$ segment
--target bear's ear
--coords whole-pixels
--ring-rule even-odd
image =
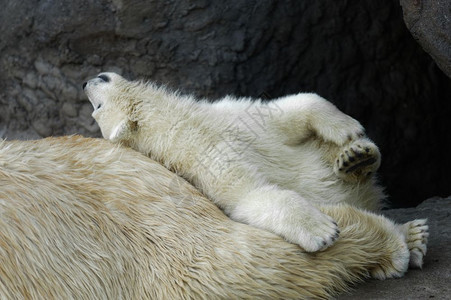
[[[116,142],[125,141],[131,138],[132,133],[135,129],[136,131],[136,123],[131,121],[127,119],[122,121],[118,124],[118,125],[114,127],[110,135],[109,140],[116,143]]]

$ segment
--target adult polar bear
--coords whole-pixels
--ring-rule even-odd
[[[233,219],[279,234],[289,241],[300,245],[307,251],[313,252],[327,248],[338,238],[339,230],[335,220],[318,210],[317,205],[347,203],[362,209],[377,210],[383,195],[382,191],[371,174],[379,167],[380,157],[377,147],[363,136],[363,128],[357,121],[339,111],[335,106],[314,94],[302,94],[281,98],[266,104],[248,99],[232,99],[227,97],[213,104],[206,101],[196,102],[191,96],[182,96],[149,83],[128,81],[114,73],[104,73],[84,84],[84,89],[94,108],[93,116],[99,124],[104,137],[114,142],[122,142],[160,162],[195,185]],[[263,117],[254,117],[266,112],[272,112]]]
[[[420,254],[426,251],[427,227],[421,219],[399,226],[382,217],[344,205],[320,207],[321,211],[333,217],[341,227],[341,237],[331,248],[314,254],[302,252],[298,246],[287,242],[272,233],[230,220],[213,204],[188,183],[157,163],[137,152],[100,139],[89,139],[74,136],[33,141],[0,141],[0,299],[255,299],[326,299],[347,288],[348,284],[358,282],[369,275],[381,279],[400,276],[406,271],[409,261],[409,252]],[[421,264],[422,255],[416,262]],[[177,189],[172,183],[178,181]]]

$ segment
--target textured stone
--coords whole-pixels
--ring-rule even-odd
[[[76,106],[72,103],[67,102],[65,103],[64,103],[61,110],[63,114],[64,114],[70,117],[75,117],[79,114],[78,113]]]
[[[341,109],[362,122],[371,138],[380,146],[383,156],[381,171],[382,180],[395,205],[412,206],[432,195],[451,195],[450,176],[451,160],[445,159],[450,151],[451,137],[447,132],[451,125],[451,83],[410,35],[403,22],[401,8],[396,1],[326,1],[279,1],[271,0],[253,1],[157,0],[153,1],[133,0],[90,0],[72,1],[68,0],[14,1],[0,0],[0,131],[7,138],[32,138],[73,133],[99,137],[100,132],[90,116],[92,108],[84,105],[87,101],[80,88],[85,80],[102,71],[114,71],[130,78],[145,77],[198,96],[215,98],[230,94],[241,96],[258,96],[264,92],[274,97],[302,91],[314,91],[335,103]],[[77,109],[76,115],[69,107]]]
[[[451,78],[451,1],[447,0],[400,0],[403,10],[405,23],[413,36],[432,57],[440,68]]]

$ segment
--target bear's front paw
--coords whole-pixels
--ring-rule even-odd
[[[336,222],[330,217],[319,212],[305,218],[301,218],[295,228],[291,228],[288,235],[286,235],[287,240],[300,245],[306,252],[312,252],[321,251],[331,246],[339,237],[340,231]]]
[[[352,142],[341,150],[338,155],[334,165],[334,171],[337,176],[345,181],[354,182],[366,179],[377,171],[380,165],[381,157],[378,147],[370,140],[366,138],[361,138]]]

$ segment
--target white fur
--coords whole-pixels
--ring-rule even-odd
[[[318,210],[317,205],[346,203],[369,210],[377,210],[384,196],[373,175],[380,163],[380,155],[376,145],[363,136],[363,129],[359,122],[341,112],[329,102],[315,94],[299,94],[280,98],[268,103],[245,98],[235,99],[229,96],[213,104],[175,93],[149,83],[131,82],[114,73],[102,73],[110,79],[108,83],[97,77],[87,83],[85,90],[95,109],[93,116],[99,124],[104,137],[115,142],[121,142],[157,160],[192,183],[228,214],[232,219],[274,232],[289,241],[298,244],[308,251],[317,251],[332,245],[338,236],[339,230],[334,220]],[[130,131],[123,133],[123,129]]]
[[[301,251],[297,245],[287,243],[270,232],[232,221],[187,182],[150,159],[133,150],[99,139],[88,139],[76,136],[29,141],[0,141],[0,299],[329,299],[352,284],[360,282],[370,274],[379,279],[402,276],[409,265],[420,266],[426,252],[427,226],[424,220],[417,220],[398,226],[386,218],[344,204],[320,206],[321,212],[336,219],[342,234],[333,247],[313,254]],[[268,201],[262,212],[273,209]]]

